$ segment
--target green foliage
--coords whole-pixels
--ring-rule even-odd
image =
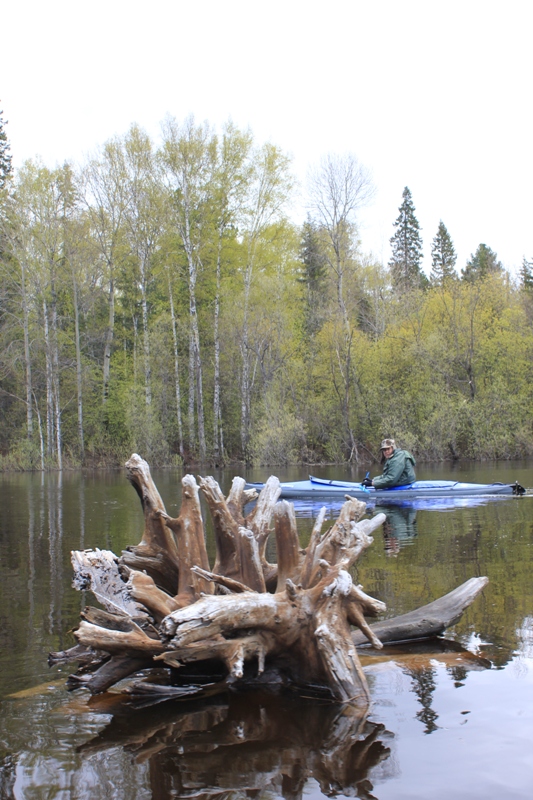
[[[421,286],[424,282],[424,277],[421,269],[422,253],[422,241],[419,223],[415,215],[415,209],[409,188],[405,186],[402,196],[403,200],[399,210],[399,214],[394,224],[396,230],[390,241],[392,249],[392,255],[389,263],[394,287],[399,291],[404,291]]]
[[[256,430],[253,439],[253,460],[255,464],[268,466],[273,465],[286,465],[298,463],[305,459],[305,434],[303,421],[284,409],[277,409],[282,412],[274,416],[269,414],[262,417],[260,424]]]
[[[441,220],[438,227],[437,233],[433,240],[431,253],[432,259],[432,267],[430,279],[433,284],[442,284],[457,277],[455,266],[457,258],[454,246],[447,228]]]
[[[288,158],[272,145],[256,146],[251,135],[228,124],[220,134],[189,119],[181,126],[169,121],[160,150],[136,127],[108,144],[79,171],[68,164],[52,171],[38,161],[26,163],[14,177],[0,220],[0,469],[121,464],[136,449],[154,465],[193,463],[202,457],[212,463],[244,457],[260,465],[352,461],[366,457],[383,437],[391,434],[419,458],[503,458],[533,454],[533,318],[531,262],[524,260],[519,286],[513,286],[490,249],[481,244],[463,281],[454,280],[455,251],[442,221],[433,243],[432,282],[426,287],[420,269],[421,240],[409,190],[405,189],[390,271],[361,255],[356,213],[371,186],[353,159],[326,159],[314,185],[313,214],[299,229],[284,216],[292,182]]]
[[[304,312],[304,321],[306,334],[311,337],[320,329],[326,312],[327,270],[327,258],[322,250],[318,226],[309,217],[303,225],[300,249],[301,273],[298,279],[305,287],[304,301],[305,305]]]
[[[503,272],[503,267],[496,254],[490,247],[482,243],[478,247],[475,253],[470,258],[461,274],[464,281],[473,282],[477,280],[486,278],[487,276]]]
[[[3,111],[0,109],[0,192],[4,189],[8,181],[12,174],[12,158],[10,152],[10,146],[5,129],[6,122],[3,119]]]
[[[533,260],[528,261],[524,256],[522,263],[520,271],[520,278],[521,288],[526,292],[533,295]]]

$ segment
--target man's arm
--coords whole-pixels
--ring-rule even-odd
[[[390,488],[398,484],[399,479],[404,469],[405,463],[405,454],[402,452],[398,452],[395,456],[386,463],[383,474],[373,479],[373,484],[375,488]]]

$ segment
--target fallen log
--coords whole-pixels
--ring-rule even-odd
[[[440,635],[459,620],[465,610],[488,583],[488,577],[473,577],[449,593],[426,605],[406,614],[379,622],[371,625],[372,631],[382,644],[425,639]],[[352,641],[358,646],[365,644],[365,638],[360,631],[352,632]]]
[[[257,680],[261,675],[267,683],[270,676],[302,686],[323,687],[334,699],[367,707],[370,695],[356,648],[364,642],[381,649],[382,643],[437,635],[456,620],[486,584],[487,578],[472,579],[442,599],[402,617],[369,625],[366,619],[386,613],[385,604],[365,594],[354,582],[350,570],[372,541],[372,533],[384,523],[385,515],[363,519],[367,505],[348,496],[335,523],[324,532],[325,510],[318,516],[306,551],[300,548],[293,505],[279,499],[279,480],[273,476],[267,482],[251,511],[245,513],[252,495],[244,490],[244,479],[236,478],[226,499],[213,478],[183,477],[180,514],[175,520],[167,514],[146,462],[135,454],[126,462],[127,476],[140,497],[146,522],[140,545],[128,548],[118,557],[106,550],[75,551],[72,555],[75,588],[91,590],[104,609],[86,609],[74,634],[79,646],[66,653],[50,655],[51,662],[64,661],[70,653],[80,661],[77,675],[71,676],[68,686],[86,686],[94,694],[147,667],[166,667],[170,684],[192,685],[177,694],[189,694],[200,688],[192,666],[208,676],[204,682],[227,686]],[[202,492],[214,523],[216,558],[211,571],[205,544],[199,492]],[[276,539],[277,565],[266,561],[266,543],[272,532]],[[210,669],[217,679],[208,680]]]

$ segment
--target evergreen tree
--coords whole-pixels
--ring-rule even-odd
[[[320,239],[317,225],[309,217],[303,225],[300,249],[300,258],[302,265],[301,275],[298,280],[305,285],[305,326],[308,334],[313,335],[320,329],[322,321],[321,309],[324,307],[325,301],[327,270],[327,259],[320,244]]]
[[[396,231],[390,240],[392,248],[392,256],[389,262],[393,283],[397,289],[403,290],[420,286],[425,282],[421,271],[422,249],[422,241],[419,224],[415,214],[415,210],[409,188],[405,187],[403,193],[403,201],[399,209],[399,215],[394,224]]]
[[[525,291],[529,294],[533,294],[533,260],[528,261],[524,256],[520,272],[521,289]]]
[[[468,282],[472,282],[486,277],[491,274],[497,274],[503,272],[503,266],[497,257],[497,254],[489,247],[485,244],[481,243],[474,254],[470,258],[462,272],[462,279]]]
[[[433,240],[431,252],[432,259],[431,282],[440,285],[449,280],[457,277],[455,266],[457,258],[454,246],[448,230],[441,219],[438,228],[437,233]]]
[[[4,129],[5,124],[3,120],[3,111],[0,109],[0,190],[2,190],[11,174],[12,170],[12,166],[11,162],[12,158],[10,152],[10,145]]]

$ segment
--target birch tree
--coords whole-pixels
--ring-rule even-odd
[[[143,355],[145,403],[148,408],[151,404],[152,398],[148,292],[151,279],[154,259],[159,243],[162,230],[162,212],[164,200],[157,174],[157,166],[151,142],[147,134],[137,126],[133,124],[124,142],[124,154],[126,169],[126,186],[128,201],[125,211],[125,218],[127,229],[127,237],[131,250],[135,257],[138,271],[138,281],[141,298],[141,311],[143,338]]]
[[[34,312],[34,294],[31,289],[32,253],[32,232],[26,196],[21,182],[17,192],[11,197],[2,220],[3,258],[4,274],[10,297],[9,309],[15,324],[19,322],[22,328],[24,373],[24,390],[20,397],[26,408],[26,435],[29,442],[33,440],[34,426],[34,406],[31,343],[31,325]],[[12,340],[12,345],[16,340],[16,335]]]
[[[79,221],[76,217],[78,198],[78,188],[75,184],[75,179],[71,165],[65,164],[63,168],[59,170],[57,178],[61,204],[60,219],[62,230],[62,252],[61,257],[65,273],[70,273],[72,285],[72,304],[74,316],[74,332],[76,367],[76,395],[78,442],[80,457],[83,463],[85,448],[83,402],[83,377],[82,354],[80,336],[80,286],[83,282],[83,277],[80,273],[79,266],[79,245],[82,237],[77,235],[79,231]]]
[[[169,299],[169,304],[171,319],[174,366],[174,385],[176,401],[176,417],[178,432],[178,448],[180,456],[184,458],[184,445],[183,428],[181,408],[180,362],[178,340],[176,315],[175,311],[171,272],[170,268],[167,265],[167,275]]]
[[[40,309],[45,365],[46,452],[49,458],[55,459],[57,466],[62,469],[62,434],[59,343],[58,295],[62,258],[62,228],[61,224],[62,200],[57,173],[37,163],[27,162],[21,173],[17,189],[18,197],[24,208],[24,224],[26,229],[24,241],[25,251],[22,255],[29,269],[25,270],[24,280],[27,289],[26,277],[31,273],[36,305]]]
[[[164,127],[164,138],[161,154],[161,159],[165,169],[167,184],[171,193],[174,225],[177,231],[186,257],[189,301],[189,383],[188,406],[188,443],[190,451],[194,451],[197,431],[200,461],[205,461],[207,449],[205,427],[202,353],[201,349],[197,297],[197,283],[203,267],[204,249],[208,240],[212,237],[212,221],[210,203],[217,158],[216,139],[208,125],[196,125],[193,117],[189,117],[181,126],[174,118],[167,118]]]
[[[224,455],[224,441],[221,406],[220,353],[220,303],[222,279],[224,243],[227,233],[236,223],[242,211],[252,173],[249,156],[252,145],[251,133],[238,131],[232,124],[226,124],[219,146],[216,179],[215,208],[216,232],[216,289],[214,305],[214,323],[213,338],[214,356],[213,427],[213,454],[216,462]]]
[[[117,270],[123,262],[126,254],[125,245],[125,219],[128,202],[126,161],[123,143],[118,138],[108,141],[97,154],[88,161],[82,176],[82,199],[91,224],[91,232],[98,247],[103,264],[103,278],[107,287],[108,324],[106,328],[102,364],[102,401],[105,407],[108,398],[115,324],[115,305]]]
[[[289,172],[289,159],[280,149],[268,143],[252,152],[250,185],[245,206],[241,215],[240,226],[245,256],[243,272],[243,297],[242,302],[243,314],[240,338],[241,366],[241,442],[242,454],[246,461],[250,459],[251,404],[253,384],[253,376],[252,367],[254,356],[250,343],[250,301],[252,285],[255,271],[260,267],[260,246],[264,238],[274,231],[273,226],[283,218],[283,211],[292,186],[292,178]]]
[[[369,172],[352,154],[344,156],[330,155],[324,157],[317,168],[310,173],[309,190],[309,200],[310,212],[320,231],[323,252],[335,285],[337,304],[342,322],[343,333],[332,331],[337,363],[342,380],[338,392],[349,449],[349,458],[357,457],[357,444],[351,417],[351,400],[352,388],[358,389],[358,381],[353,362],[354,315],[347,302],[346,285],[348,278],[353,284],[354,274],[357,269],[357,214],[373,197],[374,189]]]

